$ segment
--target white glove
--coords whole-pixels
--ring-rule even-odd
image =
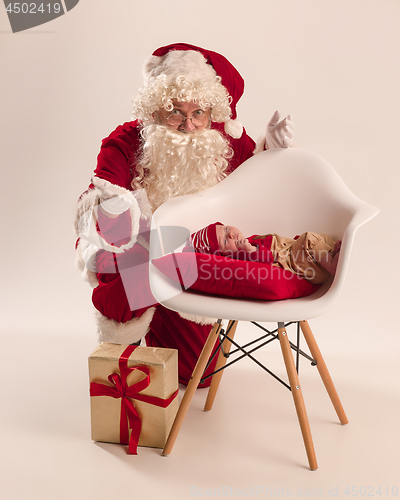
[[[124,212],[130,208],[132,204],[132,202],[127,194],[126,190],[107,181],[98,177],[93,177],[92,182],[96,189],[100,199],[101,208],[106,212],[112,215],[118,215]]]
[[[294,124],[291,115],[287,115],[285,118],[280,121],[280,114],[278,110],[273,114],[267,126],[266,133],[266,149],[283,148],[287,148],[291,146],[293,141],[294,131]]]

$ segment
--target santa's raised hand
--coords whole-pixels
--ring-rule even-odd
[[[265,136],[266,136],[266,140],[265,145],[266,149],[283,148],[287,148],[291,146],[293,142],[294,130],[294,124],[291,115],[287,115],[285,118],[281,119],[279,109],[273,115],[268,123]]]

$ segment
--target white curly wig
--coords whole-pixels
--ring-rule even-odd
[[[211,108],[211,118],[213,122],[226,123],[231,122],[230,117],[232,113],[230,105],[232,100],[226,88],[222,85],[221,80],[214,69],[200,52],[192,50],[173,50],[162,56],[153,56],[145,63],[143,71],[144,75],[144,87],[140,89],[137,97],[133,99],[133,111],[132,118],[137,119],[145,125],[153,123],[153,113],[163,108],[167,111],[173,111],[173,100],[181,102],[194,102],[204,109]]]

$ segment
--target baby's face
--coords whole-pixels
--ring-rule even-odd
[[[246,240],[244,236],[239,229],[232,226],[217,225],[216,228],[217,238],[219,245],[219,251],[223,254],[235,253],[240,250],[245,249],[244,245]]]

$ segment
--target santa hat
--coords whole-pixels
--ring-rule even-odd
[[[178,43],[162,47],[153,52],[149,60],[145,63],[143,71],[146,85],[151,77],[156,77],[161,74],[175,76],[182,76],[191,81],[196,82],[208,82],[218,76],[230,97],[230,104],[231,116],[224,119],[226,133],[234,138],[240,138],[243,131],[243,125],[237,120],[236,107],[237,103],[244,92],[244,80],[232,64],[223,56],[215,52],[191,45],[182,43]],[[203,57],[198,56],[194,59],[190,59],[188,52],[195,52]]]
[[[222,223],[217,222],[207,226],[191,235],[190,241],[195,250],[201,253],[207,253],[214,254],[219,252],[219,243],[217,238],[216,227],[218,225],[223,225]]]

